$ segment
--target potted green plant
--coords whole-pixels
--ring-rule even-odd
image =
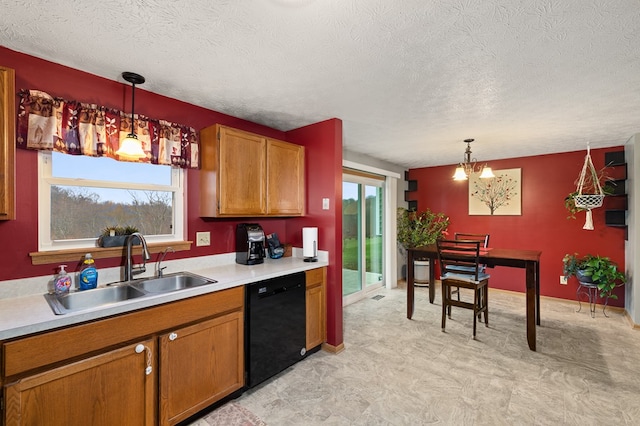
[[[437,239],[441,238],[446,235],[449,224],[449,218],[443,213],[435,213],[428,210],[421,212],[412,211],[405,208],[398,208],[397,213],[397,239],[398,243],[404,251],[413,248],[435,243]],[[425,259],[417,258],[414,261],[414,266],[415,280],[427,282],[429,264]]]
[[[619,271],[617,265],[607,257],[588,254],[581,257],[576,253],[573,254],[566,254],[563,258],[563,274],[567,277],[575,276],[581,283],[593,283],[597,286],[601,298],[606,298],[617,299],[617,295],[613,294],[614,288],[621,286],[626,282],[626,278],[623,272]]]
[[[98,247],[116,247],[125,245],[127,236],[139,231],[138,228],[131,226],[109,226],[104,229],[98,239]],[[134,244],[140,244],[140,241],[138,241]]]

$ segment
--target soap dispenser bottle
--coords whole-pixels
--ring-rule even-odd
[[[79,277],[79,289],[84,290],[93,289],[97,287],[98,273],[93,259],[91,254],[87,253],[84,260],[80,270]]]
[[[54,281],[54,292],[57,294],[63,294],[68,293],[71,287],[71,278],[68,274],[65,269],[68,265],[60,265],[60,270]]]

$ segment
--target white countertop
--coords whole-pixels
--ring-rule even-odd
[[[328,262],[321,257],[317,262],[305,262],[300,257],[287,257],[275,260],[267,259],[263,264],[247,266],[228,262],[207,267],[201,261],[197,267],[177,270],[169,268],[164,273],[187,271],[218,281],[217,283],[156,295],[150,295],[113,304],[63,315],[55,315],[42,294],[4,299],[0,300],[0,340],[4,340],[93,320],[204,294],[279,276],[327,266]]]

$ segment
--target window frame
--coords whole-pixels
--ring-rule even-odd
[[[38,151],[38,251],[48,251],[83,248],[97,248],[97,238],[74,239],[64,240],[51,240],[51,186],[56,185],[82,187],[98,187],[118,189],[145,190],[163,191],[173,193],[173,213],[172,234],[144,236],[148,243],[169,243],[183,241],[186,228],[186,174],[182,168],[171,167],[171,185],[160,185],[85,179],[52,177],[52,153],[48,151]]]

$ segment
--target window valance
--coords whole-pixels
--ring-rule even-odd
[[[124,158],[118,158],[117,152],[121,142],[131,130],[131,116],[121,111],[101,106],[53,97],[44,92],[36,90],[22,90],[19,94],[18,128],[17,147],[22,149],[51,150],[73,155],[104,156],[121,161],[132,161]],[[137,162],[167,165],[183,168],[199,168],[199,148],[198,133],[191,127],[138,115],[134,115],[135,131],[147,156]]]

